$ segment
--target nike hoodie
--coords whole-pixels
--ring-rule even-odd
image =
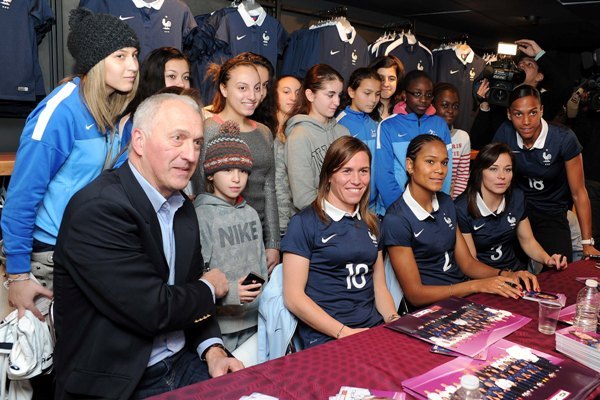
[[[238,290],[238,280],[253,272],[267,279],[268,273],[260,219],[257,212],[240,197],[235,206],[212,194],[205,193],[198,195],[194,203],[200,230],[200,238],[204,262],[211,268],[217,268],[224,272],[229,282],[229,290],[226,296],[216,301],[217,317],[222,333],[226,334],[238,332],[258,325],[258,297],[252,302],[241,305]]]
[[[292,199],[292,210],[294,214],[312,203],[316,197],[321,167],[326,153],[331,143],[340,137],[349,135],[348,129],[338,123],[333,117],[324,125],[315,119],[305,114],[300,114],[292,117],[288,120],[285,132],[286,137],[285,150],[285,162],[288,174]]]

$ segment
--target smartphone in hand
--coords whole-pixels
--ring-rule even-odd
[[[265,284],[265,279],[253,272],[250,272],[246,277],[242,283],[242,285],[249,285],[255,283]],[[257,288],[255,289],[250,290],[252,291],[257,291],[261,289]]]

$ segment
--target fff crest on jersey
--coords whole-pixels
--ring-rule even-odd
[[[448,218],[444,213],[444,220],[447,224],[450,229],[454,229],[453,222],[452,224],[452,220],[449,216]]]
[[[515,227],[516,225],[516,219],[510,212],[507,216],[507,221],[510,225],[511,227]]]
[[[474,80],[476,76],[476,71],[474,67],[472,67],[469,72],[469,77],[471,81],[475,81]]]
[[[417,70],[422,71],[424,70],[424,66],[422,60],[418,60],[420,61],[417,64]]]
[[[549,152],[547,148],[546,151],[544,151],[542,155],[543,159],[543,164],[547,166],[549,166],[550,165],[552,156],[550,152]]]
[[[172,22],[167,15],[162,20],[162,26],[163,24],[162,30],[166,33],[170,33]]]
[[[354,49],[351,55],[352,61],[352,65],[356,65],[357,59],[358,61],[358,56],[357,51],[358,50]]]
[[[264,46],[268,46],[270,40],[270,36],[268,35],[267,31],[264,31],[262,35],[263,44]]]
[[[373,243],[373,244],[377,245],[378,244],[377,239],[377,238],[369,229],[368,234],[371,239]]]
[[[0,5],[2,5],[2,8],[9,9],[11,5],[12,1],[13,0],[2,0],[1,2],[0,0]]]

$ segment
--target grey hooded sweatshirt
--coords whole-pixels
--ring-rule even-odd
[[[217,299],[217,318],[223,334],[233,333],[256,326],[258,322],[258,297],[252,302],[241,305],[238,292],[238,279],[247,276],[249,272],[255,272],[267,280],[268,273],[260,219],[256,211],[243,200],[233,205],[212,194],[205,193],[198,195],[194,203],[200,230],[200,236],[203,260],[212,268],[217,268],[224,272],[229,282],[229,290],[227,295],[221,299]]]
[[[340,137],[349,135],[348,129],[332,118],[324,125],[308,115],[299,114],[289,118],[285,131],[286,138],[285,149],[285,161],[288,174],[293,206],[293,214],[311,204],[316,197],[319,181],[319,176],[325,155],[331,143]]]

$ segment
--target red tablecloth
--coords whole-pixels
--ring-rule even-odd
[[[449,360],[451,358],[429,352],[431,345],[419,340],[383,327],[377,327],[363,333],[306,350],[240,371],[164,394],[154,398],[183,400],[200,399],[238,399],[253,392],[259,392],[283,399],[325,399],[337,393],[342,385],[388,390],[400,390],[403,380],[423,373]],[[538,307],[537,303],[524,300],[514,300],[492,295],[479,294],[470,296],[469,300],[518,313],[532,318],[531,322],[509,336],[508,340],[564,358],[565,356],[555,351],[555,335],[542,335],[537,331]],[[567,297],[567,305],[574,304],[578,290],[584,286],[574,279],[579,276],[600,276],[600,271],[593,262],[575,262],[564,272],[548,271],[538,277],[543,290],[565,293]],[[600,387],[587,398],[600,399]]]

